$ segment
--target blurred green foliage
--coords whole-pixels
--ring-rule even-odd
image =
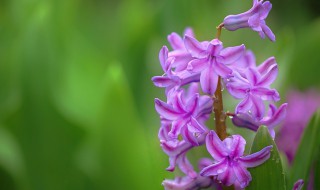
[[[181,33],[187,25],[193,27],[199,39],[211,39],[215,32],[215,28],[226,15],[246,11],[251,5],[251,1],[227,0],[126,0],[112,1],[95,0],[89,1],[76,0],[0,0],[0,189],[13,190],[25,190],[120,189],[162,189],[160,181],[173,175],[164,170],[168,164],[167,156],[161,151],[157,137],[159,119],[153,108],[153,97],[163,98],[163,90],[154,88],[149,78],[161,73],[157,58],[159,48],[166,43],[166,35],[174,31]],[[236,45],[243,43],[257,54],[258,63],[272,55],[277,57],[280,69],[280,75],[276,85],[280,88],[283,95],[290,86],[305,89],[314,86],[319,87],[320,56],[318,52],[320,45],[320,29],[319,12],[315,7],[319,1],[271,1],[275,5],[268,22],[276,34],[278,42],[272,43],[267,40],[260,40],[258,35],[248,30],[231,33],[223,30],[222,39],[226,45]]]

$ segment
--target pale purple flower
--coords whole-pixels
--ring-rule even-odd
[[[292,162],[295,156],[296,151],[299,145],[301,137],[305,128],[308,124],[310,119],[316,110],[320,108],[320,93],[314,90],[310,90],[306,92],[290,91],[287,96],[288,106],[287,111],[287,115],[280,129],[276,140],[279,150],[283,151],[286,155],[290,164]]]
[[[190,74],[190,72],[186,71],[176,72],[172,70],[172,66],[175,60],[175,58],[168,55],[169,51],[167,47],[163,46],[160,51],[159,54],[159,60],[161,65],[164,72],[165,73],[161,76],[156,76],[151,78],[155,86],[159,87],[166,88],[166,94],[171,90],[178,89],[179,87],[189,83],[199,81],[199,75],[195,74]]]
[[[267,17],[272,7],[272,4],[268,1],[263,2],[263,0],[253,0],[253,7],[249,10],[243,13],[235,15],[230,15],[226,17],[225,18],[223,22],[224,26],[227,30],[233,31],[238,29],[241,28],[250,28],[253,30],[258,32],[261,38],[265,38],[266,35],[271,41],[275,41],[275,36],[271,30],[266,24],[265,20]]]
[[[193,144],[194,145],[198,145],[197,137],[207,131],[207,128],[200,122],[207,114],[211,113],[212,107],[212,101],[210,97],[206,96],[200,96],[198,93],[194,94],[190,97],[185,97],[185,91],[182,89],[168,93],[168,102],[166,103],[156,98],[155,101],[155,109],[159,114],[162,120],[172,122],[172,126],[169,135],[172,139],[177,139],[179,135],[183,136],[185,140]]]
[[[223,49],[222,42],[217,39],[213,39],[212,41],[208,42],[200,42],[194,38],[186,35],[184,39],[185,46],[186,48],[194,59],[188,63],[188,70],[192,73],[200,73],[200,83],[203,91],[211,95],[215,93],[218,81],[218,77],[227,78],[232,76],[232,70],[227,65],[233,63],[243,55],[245,51],[245,46],[243,45],[238,46],[234,47],[230,47]]]
[[[269,106],[268,114],[261,119],[257,119],[251,116],[250,113],[240,113],[236,114],[232,117],[232,121],[235,126],[242,127],[255,131],[257,131],[260,126],[263,125],[267,126],[268,129],[273,139],[275,138],[275,133],[274,128],[280,124],[284,119],[286,115],[286,113],[287,103],[283,103],[278,109],[275,105],[271,104]]]
[[[246,187],[252,179],[251,175],[247,169],[248,168],[255,167],[265,162],[270,156],[271,145],[264,148],[258,152],[251,154],[252,155],[243,156],[244,151],[246,142],[244,138],[239,135],[233,135],[221,141],[217,135],[214,131],[210,131],[206,138],[206,146],[208,151],[216,162],[208,166],[201,170],[200,175],[205,176],[213,176],[224,185],[228,186],[232,185],[237,182],[239,183],[241,188]]]
[[[258,67],[250,67],[243,73],[234,72],[234,77],[226,82],[226,87],[228,91],[234,98],[243,100],[237,105],[236,109],[236,114],[242,113],[251,112],[252,117],[258,120],[262,119],[264,115],[265,109],[264,100],[273,101],[279,101],[280,99],[279,93],[274,89],[270,89],[270,84],[276,79],[278,72],[278,67],[273,57],[271,57]]]

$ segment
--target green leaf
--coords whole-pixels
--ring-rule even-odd
[[[279,189],[280,190],[285,190],[286,188],[285,177],[280,156],[278,149],[274,141],[270,135],[268,130],[266,126],[261,126],[257,132],[252,145],[250,152],[250,154],[260,151],[263,148],[270,145],[273,145],[271,152],[270,158],[266,162],[261,165],[254,168],[249,169],[252,176],[252,181],[246,189],[258,190],[271,190],[269,189],[275,190]]]
[[[314,175],[314,179],[320,179],[320,159],[318,155],[317,160],[315,164]],[[320,189],[320,180],[314,180],[314,189]],[[319,150],[320,152],[320,148],[319,146]]]
[[[319,155],[320,139],[320,110],[318,110],[318,111],[312,118],[304,132],[298,149],[296,153],[295,159],[293,162],[293,164],[291,172],[291,176],[289,185],[290,187],[299,179],[303,179],[306,185],[307,183],[308,185],[310,171],[316,159],[320,154]]]

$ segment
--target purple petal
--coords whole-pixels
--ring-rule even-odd
[[[180,156],[178,160],[177,159],[178,165],[179,167],[182,172],[191,178],[195,178],[197,177],[197,173],[194,170],[192,165],[187,158],[185,154],[187,153],[184,153],[184,154]]]
[[[245,188],[249,183],[252,179],[251,175],[246,168],[245,168],[239,164],[234,163],[233,168],[233,170],[238,182],[239,182],[241,188]]]
[[[173,32],[172,34],[171,32],[170,36],[169,34],[167,38],[171,46],[174,50],[180,49],[184,49],[184,43],[182,39],[178,34]]]
[[[199,123],[193,116],[191,119],[191,121],[188,125],[188,130],[193,133],[202,133],[207,130],[206,129],[206,128]]]
[[[194,38],[189,36],[185,35],[184,39],[184,43],[186,48],[191,55],[196,58],[204,58],[208,56],[206,52],[206,50],[201,44],[201,43]]]
[[[278,74],[278,67],[276,64],[274,65],[270,68],[269,69],[266,73],[267,74],[263,75],[257,85],[262,86],[268,86],[273,83],[276,78]]]
[[[294,186],[292,190],[301,190],[304,184],[304,181],[301,179],[299,179],[294,185]]]
[[[258,119],[258,120],[262,119],[263,115],[264,117],[265,110],[265,106],[263,102],[260,98],[260,97],[253,96],[249,97],[251,98],[252,104],[252,109],[251,109],[253,117]]]
[[[169,66],[167,63],[168,55],[168,48],[165,46],[163,46],[160,51],[159,54],[159,60],[163,70],[165,73],[168,70]]]
[[[245,85],[237,83],[227,83],[226,86],[226,88],[231,95],[235,98],[237,99],[241,99],[245,98],[245,97],[247,93],[247,88],[248,90],[250,86],[249,85]]]
[[[263,163],[270,158],[270,152],[272,148],[272,145],[270,145],[255,153],[239,158],[239,162],[243,167],[250,168],[255,167],[262,164]]]
[[[186,108],[186,109],[190,114],[195,113],[197,108],[198,108],[199,98],[199,94],[194,94],[193,97],[190,98],[187,103]]]
[[[275,36],[271,29],[265,24],[261,24],[262,30],[271,41],[275,41],[275,39],[276,41]]]
[[[217,86],[218,80],[218,76],[213,70],[212,66],[211,66],[209,67],[208,67],[204,70],[201,73],[200,78],[200,82],[203,92],[208,94],[213,95],[215,93]]]
[[[184,35],[189,35],[187,36],[195,37],[193,30],[191,27],[187,27],[184,31]]]
[[[242,156],[244,152],[246,143],[245,139],[242,136],[238,135],[232,135],[232,143],[230,148],[230,152],[229,156],[232,157],[236,157],[234,158]]]
[[[208,65],[208,59],[206,58],[202,58],[204,59],[195,59],[189,62],[187,68],[188,71],[196,72],[197,73],[203,71]]]
[[[183,119],[178,119],[180,120],[176,120],[172,122],[172,126],[171,130],[168,135],[170,136],[168,137],[174,138],[178,138],[178,136],[181,132],[181,129],[185,126],[188,121]]]
[[[246,77],[250,83],[251,84],[255,86],[257,84],[261,77],[260,73],[255,69],[253,68],[249,68],[246,72],[246,74],[245,72]]]
[[[236,114],[240,113],[244,113],[248,111],[252,106],[252,102],[250,96],[246,96],[236,107],[235,112],[236,110]]]
[[[219,61],[223,62],[225,64],[231,64],[238,60],[240,57],[244,55],[245,51],[245,46],[243,45],[239,45],[241,46],[229,47],[224,49],[220,52],[220,56],[218,57]]]
[[[227,155],[228,157],[228,151],[224,144],[222,142],[214,131],[210,131],[206,138],[206,147],[208,151],[215,160],[220,161],[226,157]]]
[[[249,26],[252,30],[253,30],[258,32],[262,30],[260,24],[260,17],[259,13],[257,13],[253,15],[249,18],[248,22]]]
[[[286,103],[285,103],[281,105],[278,110],[274,113],[272,117],[269,117],[271,118],[263,122],[264,125],[268,126],[268,128],[273,128],[280,123],[281,123],[286,116],[286,109],[288,104]]]
[[[181,90],[177,90],[179,91],[175,91],[172,93],[167,94],[168,98],[168,99],[172,99],[172,102],[171,102],[173,106],[173,109],[178,111],[180,113],[186,112],[185,109],[185,107],[182,99],[182,95],[183,91]]]
[[[251,93],[263,100],[267,100],[278,101],[280,100],[280,96],[278,92],[274,89],[270,89],[261,87],[256,87],[251,90]]]
[[[199,102],[199,113],[198,111],[197,116],[199,116],[199,117],[205,114],[210,114],[212,111],[213,100],[208,96],[203,95],[203,96],[200,97]]]
[[[241,114],[236,114],[232,119],[232,121],[235,126],[242,127],[255,131],[257,131],[259,127],[260,124],[253,119],[252,116],[246,113],[239,113]]]
[[[172,79],[166,76],[154,76],[156,77],[152,77],[152,80],[155,86],[162,88],[163,87],[168,87],[175,84],[173,80],[172,82]]]
[[[164,123],[159,130],[158,135],[159,140],[162,141],[160,140],[165,140],[165,141],[169,139],[168,133],[169,133],[171,126],[169,123]]]
[[[212,160],[208,158],[201,158],[198,164],[198,168],[201,170],[206,167],[212,164],[213,164],[213,160]]]
[[[181,132],[181,134],[184,140],[190,143],[194,146],[199,146],[199,143],[196,136],[194,135],[195,134],[189,131],[187,126],[183,128]]]
[[[266,19],[269,13],[272,8],[272,4],[268,1],[267,1],[263,3],[262,6],[260,13],[260,19],[264,20],[265,19]]]
[[[210,165],[201,170],[200,175],[203,176],[215,176],[224,172],[228,167],[228,163],[227,159],[225,159],[220,162],[215,164]]]
[[[225,170],[226,171],[218,175],[217,180],[222,182],[223,185],[228,186],[233,185],[235,183],[236,177],[233,171],[232,167],[229,167]]]
[[[277,107],[273,104],[270,104],[269,107],[268,114],[267,115],[268,117],[272,117],[276,112],[277,111]]]
[[[271,57],[269,58],[262,63],[262,64],[258,66],[258,70],[261,75],[264,75],[268,72],[269,68],[275,64],[277,64],[275,58],[273,57]]]
[[[188,89],[187,88],[186,99],[191,98],[194,94],[199,93],[199,87],[198,83],[191,83]]]
[[[164,102],[156,98],[155,101],[155,107],[156,111],[160,114],[159,115],[166,119],[171,120],[176,120],[180,115],[180,113],[176,111],[172,108],[173,107]]]
[[[216,73],[221,76],[221,77],[226,78],[230,77],[232,74],[232,70],[222,63],[215,61],[217,60],[212,59],[211,62],[212,60],[211,65],[212,65],[215,72]]]
[[[212,42],[211,40],[207,46],[207,51],[209,55],[213,57],[213,56],[215,57],[219,55],[221,50],[223,49],[223,45],[221,41],[218,39],[213,39]]]

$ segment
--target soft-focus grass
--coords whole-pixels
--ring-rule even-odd
[[[166,35],[174,31],[181,33],[187,25],[193,27],[200,40],[213,38],[216,27],[227,14],[242,12],[251,6],[251,1],[226,0],[193,0],[135,0],[109,1],[95,0],[91,1],[77,0],[1,0],[0,5],[0,189],[42,190],[103,189],[162,189],[160,184],[163,178],[173,176],[164,170],[168,163],[167,157],[161,151],[157,138],[159,119],[153,108],[153,97],[163,98],[163,91],[152,86],[150,76],[162,74],[157,58],[158,51],[163,44],[167,44]],[[268,22],[276,34],[278,40],[275,44],[265,40],[260,40],[257,34],[247,30],[232,33],[223,31],[222,39],[226,45],[237,45],[243,43],[257,54],[258,63],[272,55],[277,57],[280,69],[280,75],[277,84],[283,96],[287,88],[294,86],[301,88],[318,87],[320,79],[317,75],[319,70],[320,56],[317,52],[320,46],[318,12],[313,7],[315,1],[280,1],[276,1]],[[247,133],[243,129],[239,133]]]

